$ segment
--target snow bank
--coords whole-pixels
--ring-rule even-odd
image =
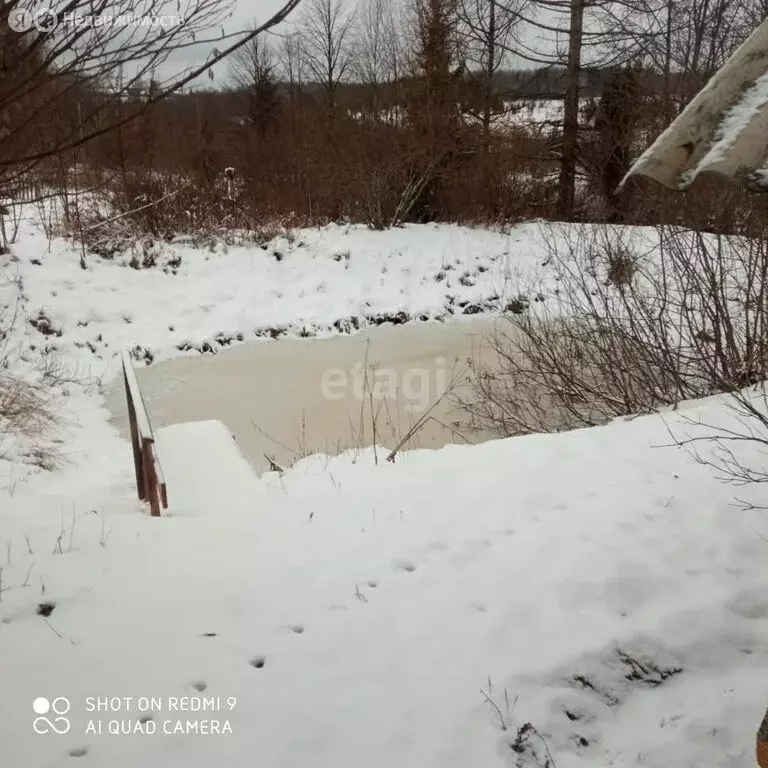
[[[601,428],[405,454],[394,464],[373,462],[372,453],[306,459],[285,475],[265,475],[255,514],[228,515],[227,504],[241,505],[241,489],[232,487],[214,513],[154,519],[140,513],[120,488],[99,498],[67,485],[62,473],[59,494],[43,496],[24,483],[1,507],[3,585],[0,613],[0,658],[4,659],[0,733],[5,763],[32,768],[68,764],[72,753],[109,768],[247,766],[335,768],[348,765],[461,768],[471,765],[544,767],[548,749],[556,766],[637,766],[697,765],[748,765],[765,700],[762,674],[768,655],[768,582],[763,513],[734,511],[730,491],[679,449],[656,447],[670,440],[659,416]],[[63,736],[34,733],[32,701],[39,696],[69,698],[71,730]],[[229,722],[231,735],[165,733],[165,726],[215,720]],[[214,711],[173,711],[172,697],[215,696]],[[110,720],[136,729],[147,715],[156,726],[155,734],[108,735]],[[92,697],[130,697],[131,703],[99,712],[88,710]],[[717,400],[687,411],[687,416],[723,417],[723,405]],[[159,708],[141,712],[139,697],[157,697]],[[48,618],[36,614],[41,601],[56,603]],[[222,442],[227,433],[209,425],[204,430]]]
[[[158,453],[168,486],[169,497],[172,497],[172,513],[184,515],[206,515],[217,517],[237,511],[258,512],[258,500],[262,494],[259,482],[250,465],[239,451],[234,437],[220,421],[182,423],[156,430]]]

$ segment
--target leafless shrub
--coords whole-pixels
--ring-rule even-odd
[[[2,444],[10,437],[13,459],[48,470],[58,467],[59,456],[55,447],[47,438],[48,433],[59,423],[48,391],[41,385],[37,385],[23,381],[7,373],[0,373],[0,434],[7,439],[0,442],[0,452],[5,453],[7,446]]]
[[[19,307],[18,296],[24,287],[18,275],[1,286],[9,289],[13,298],[7,304],[0,304],[0,457],[8,458],[45,469],[54,469],[61,461],[55,429],[61,423],[54,398],[72,384],[88,388],[94,382],[65,362],[46,346],[32,357],[30,351],[23,352],[11,344],[11,332],[18,319]]]
[[[621,249],[608,254],[608,265],[607,280],[612,284],[618,287],[623,286],[627,286],[630,284],[635,272],[635,265],[632,253],[626,250]]]
[[[519,299],[508,316],[509,326],[490,339],[497,358],[496,365],[474,366],[475,397],[463,403],[475,427],[505,435],[591,426],[619,417],[676,405],[681,401],[731,391],[765,379],[768,362],[765,289],[768,266],[768,239],[711,234],[667,227],[641,231],[603,226],[585,226],[557,233],[550,239],[543,283],[524,293],[538,297],[527,306]]]
[[[35,437],[58,422],[50,407],[50,400],[44,390],[39,387],[29,384],[7,374],[0,374],[0,421],[4,430],[26,436]]]
[[[696,461],[710,469],[718,481],[741,488],[768,483],[768,392],[764,381],[754,386],[732,392],[725,411],[726,421],[721,418],[708,420],[684,415],[675,426],[668,426],[673,444],[685,448]],[[737,496],[735,502],[743,509],[768,509],[768,504]]]
[[[210,185],[201,187],[186,177],[150,172],[137,174],[127,174],[112,181],[105,191],[107,202],[106,210],[100,205],[84,207],[72,234],[83,241],[91,252],[109,258],[141,242],[150,246],[156,241],[170,241],[179,236],[189,236],[194,244],[204,245],[216,238],[231,242],[237,233],[254,229],[246,211],[230,194],[230,189],[225,177]]]

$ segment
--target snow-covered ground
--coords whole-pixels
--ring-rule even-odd
[[[110,425],[100,390],[71,382],[56,385],[65,422],[58,447],[67,460],[55,473],[0,459],[0,765],[51,768],[73,764],[113,768],[268,767],[425,766],[740,766],[753,764],[754,735],[765,705],[762,675],[768,652],[768,581],[764,513],[734,508],[733,491],[671,442],[668,430],[686,431],[685,417],[723,422],[730,414],[717,397],[662,416],[649,416],[594,429],[401,454],[395,464],[374,460],[373,450],[304,459],[284,474],[253,475],[217,423],[173,428],[161,435],[171,478],[185,478],[166,517],[152,520],[134,498],[130,448]],[[513,274],[539,265],[543,251],[535,224],[503,234],[449,227],[412,227],[386,234],[339,228],[297,233],[293,243],[207,254],[184,249],[177,275],[91,260],[85,272],[66,245],[27,232],[15,248],[24,297],[10,348],[30,358],[48,342],[64,363],[101,378],[115,372],[111,352],[127,346],[149,350],[153,360],[174,355],[226,331],[252,338],[263,328],[332,332],[336,320],[364,315],[434,317],[463,302],[500,304]],[[27,323],[41,308],[55,330],[48,337]]]

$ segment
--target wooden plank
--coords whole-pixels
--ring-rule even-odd
[[[143,443],[144,467],[151,515],[155,517],[160,516],[160,502],[157,478],[154,445],[152,438],[144,438]]]
[[[161,502],[164,509],[168,508],[167,486],[163,471],[159,459],[155,442],[153,440],[152,449],[153,459],[155,463],[156,474],[158,486],[160,493]]]

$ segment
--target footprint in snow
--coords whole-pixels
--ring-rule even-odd
[[[416,570],[416,564],[409,560],[402,560],[398,561],[394,564],[396,569],[411,573]]]
[[[377,588],[379,583],[378,581],[374,580],[368,580],[367,584],[369,588]]]
[[[85,756],[88,752],[88,747],[84,746],[80,747],[71,748],[68,752],[69,757],[81,757]]]
[[[263,656],[256,656],[250,659],[249,664],[253,667],[257,669],[262,669],[265,665],[267,659]]]
[[[753,620],[765,619],[768,615],[768,600],[760,588],[753,588],[744,590],[738,593],[727,602],[727,607],[732,613],[741,618]]]
[[[191,682],[192,687],[199,692],[203,692],[208,688],[207,683],[201,680]]]
[[[295,624],[289,627],[290,631],[296,634],[303,634],[305,630],[303,625]]]

